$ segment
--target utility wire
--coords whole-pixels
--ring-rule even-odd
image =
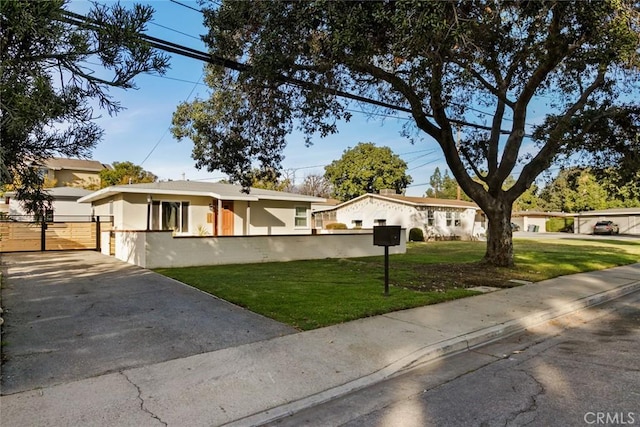
[[[165,131],[150,151],[140,164],[141,167],[155,150],[159,145],[164,138],[168,133],[170,131],[170,127],[167,127]],[[190,92],[185,101],[188,101],[192,95],[199,83],[203,76],[203,74],[202,73],[198,81],[193,87]]]
[[[208,63],[241,72],[251,70],[251,66],[246,64],[213,55],[161,39],[144,34],[139,37],[153,47],[168,52],[196,59]],[[335,96],[353,100],[389,109],[408,113],[412,113],[412,109],[395,105],[332,88],[322,86],[303,80],[283,75],[279,75],[276,79],[281,82],[302,88],[308,90],[318,90]],[[64,11],[65,21],[72,24],[80,26],[99,26],[93,22],[86,17],[69,11]],[[462,126],[491,131],[492,127],[472,123],[456,119],[449,119],[449,122]],[[499,130],[501,134],[509,134],[512,132],[505,130]],[[428,117],[433,117],[432,115],[424,114]]]
[[[150,24],[154,25],[161,28],[177,33],[191,38],[197,40],[201,41],[201,39],[200,38],[184,32],[175,29],[167,26],[162,25],[152,21]]]
[[[172,2],[179,5],[197,12],[200,13],[204,12],[201,10],[188,5],[176,0],[169,0]]]

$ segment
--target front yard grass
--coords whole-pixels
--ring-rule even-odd
[[[477,262],[484,255],[486,242],[447,242],[411,243],[407,245],[407,254],[390,256],[390,297],[383,296],[384,278],[384,256],[347,259],[332,259],[252,264],[160,269],[156,271],[253,311],[303,330],[312,329],[393,311],[426,305],[479,294],[469,288],[477,286],[509,287],[516,286],[510,279],[538,281],[562,275],[608,268],[640,261],[640,243],[632,241],[604,240],[537,240],[514,239],[516,267],[511,269],[490,267]]]

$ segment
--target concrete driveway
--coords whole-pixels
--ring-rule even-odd
[[[3,254],[0,259],[4,278],[1,303],[4,310],[1,391],[4,395],[96,376],[107,373],[217,350],[293,333],[295,329],[261,316],[163,276],[94,252],[85,251]]]

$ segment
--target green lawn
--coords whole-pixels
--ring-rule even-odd
[[[478,293],[467,288],[479,285],[503,287],[514,286],[510,279],[538,281],[557,276],[640,262],[640,243],[631,241],[555,240],[519,240],[514,240],[516,268],[508,269],[487,267],[477,262],[484,255],[485,242],[434,242],[409,244],[406,254],[390,256],[390,296],[384,297],[384,269],[382,256],[348,259],[330,259],[290,262],[161,269],[156,271],[253,311],[303,330],[307,330],[369,316],[470,296]]]

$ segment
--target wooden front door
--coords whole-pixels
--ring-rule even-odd
[[[222,201],[222,226],[221,235],[226,236],[234,235],[234,220],[233,201]]]

